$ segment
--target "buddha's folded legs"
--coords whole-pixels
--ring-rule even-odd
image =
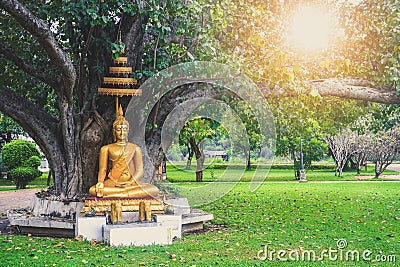
[[[96,191],[96,187],[92,186],[89,191],[90,194],[94,196],[111,197],[142,197],[155,196],[158,194],[159,190],[157,187],[150,184],[142,183],[139,184],[134,186],[118,187],[106,187],[106,186],[103,188],[101,193],[97,192]]]

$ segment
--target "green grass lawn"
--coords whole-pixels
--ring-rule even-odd
[[[32,181],[27,185],[27,189],[30,188],[44,188],[48,187],[47,185],[47,181],[48,173],[44,173],[39,177],[37,178]],[[0,187],[0,191],[14,191],[16,190],[14,181],[1,178],[0,179],[0,186],[5,186],[2,188]],[[53,180],[51,179],[50,187],[51,186],[53,185]]]
[[[256,172],[254,167],[249,171],[245,171],[245,166],[236,163],[229,167],[229,170],[226,170],[227,165],[222,163],[223,164],[214,164],[212,168],[208,168],[203,171],[203,182],[209,182],[214,181],[219,177],[224,174],[226,177],[221,180],[226,181],[237,181],[248,182],[252,181],[254,175],[258,180],[272,181],[295,181],[294,176],[294,172],[291,164],[275,164],[270,168],[267,166],[260,164]],[[307,179],[311,181],[355,181],[356,171],[344,171],[343,177],[338,177],[334,175],[335,168],[333,163],[329,163],[319,164],[317,163],[313,166],[314,170],[307,170]],[[173,182],[191,182],[195,181],[195,162],[192,166],[192,170],[188,171],[184,170],[185,166],[185,162],[178,165],[167,164],[167,173],[168,181]],[[43,173],[42,176],[35,179],[28,184],[27,188],[47,188],[47,179],[48,173]],[[6,188],[0,188],[0,191],[11,191],[16,189],[11,186],[15,186],[15,182],[5,179],[0,179],[0,186],[10,186]],[[368,171],[363,170],[361,173],[362,176],[374,176],[374,169],[372,165],[370,165]],[[387,170],[382,174],[399,174],[398,172]],[[53,180],[51,180],[51,185],[53,184]]]
[[[203,172],[203,182],[209,182],[215,180],[222,175],[226,176],[222,181],[233,181],[237,176],[243,182],[251,182],[254,175],[258,179],[269,181],[295,181],[293,167],[290,165],[272,165],[272,167],[266,166],[261,164],[257,167],[257,171],[253,168],[247,172],[244,165],[234,164],[228,171],[225,164],[215,164],[213,169],[208,166]],[[322,165],[316,165],[314,170],[307,170],[307,180],[312,181],[356,181],[357,172],[353,170],[345,171],[343,173],[343,177],[335,176],[335,168],[334,164],[324,164]],[[167,179],[171,182],[191,182],[195,181],[195,164],[190,171],[185,170],[185,164],[175,165],[167,164]],[[367,171],[362,170],[360,174],[362,176],[374,176],[374,168],[371,164]],[[387,170],[382,174],[399,174],[398,172]]]
[[[0,248],[2,252],[0,259],[0,266],[17,266],[21,265],[40,266],[196,266],[398,266],[394,260],[400,261],[400,182],[364,181],[331,181],[327,182],[290,183],[284,182],[264,183],[253,193],[248,191],[249,183],[239,183],[229,192],[221,198],[200,208],[215,214],[212,223],[207,232],[188,235],[168,246],[134,247],[113,248],[101,243],[80,242],[73,239],[39,238],[19,236],[0,236]],[[337,240],[346,241],[347,245],[342,251],[342,260],[329,261],[327,255],[323,261],[285,261],[277,260],[277,254],[272,254],[271,260],[264,261],[257,259],[257,254],[263,258],[266,244],[268,245],[267,256],[273,250],[283,250],[286,254],[281,256],[288,259],[288,252],[295,258],[295,251],[313,251],[318,257],[325,250],[337,250]],[[360,261],[346,260],[345,254],[357,250],[360,254]],[[362,260],[362,253],[368,249],[370,254],[366,260]],[[385,258],[388,262],[377,262],[376,257]],[[186,183],[182,186],[194,186]]]

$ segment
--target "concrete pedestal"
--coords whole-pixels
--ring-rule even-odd
[[[158,225],[163,226],[170,227],[171,229],[172,238],[181,238],[182,236],[182,216],[180,215],[155,215],[156,217],[156,221]]]
[[[103,228],[106,224],[106,220],[105,216],[85,217],[79,217],[78,215],[76,222],[75,235],[78,236],[82,236],[84,239],[89,240],[103,241]]]
[[[134,223],[136,224],[113,225],[106,225],[103,227],[104,237],[104,241],[108,243],[113,246],[127,246],[131,245],[135,246],[160,245],[165,245],[172,244],[172,240],[173,240],[171,227],[165,226],[161,226],[156,223]]]

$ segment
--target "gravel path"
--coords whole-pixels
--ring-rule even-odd
[[[25,208],[29,207],[31,203],[35,193],[40,191],[42,189],[26,189],[24,190],[12,191],[8,191],[0,192],[0,215],[1,213],[5,213],[9,209],[14,209]]]
[[[400,172],[400,164],[392,164],[387,167],[388,170],[392,170],[395,171]]]
[[[11,234],[19,233],[12,227],[10,227],[8,219],[6,213],[8,209],[19,209],[26,208],[30,206],[35,193],[40,191],[42,189],[27,189],[23,190],[13,191],[8,191],[0,192],[0,234],[6,235]]]

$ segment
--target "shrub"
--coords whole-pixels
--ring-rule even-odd
[[[5,172],[6,170],[2,160],[2,156],[0,152],[0,172]]]
[[[15,140],[3,146],[2,151],[2,156],[3,162],[7,169],[11,178],[11,179],[15,180],[17,189],[24,189],[28,183],[37,177],[42,175],[38,168],[40,165],[40,153],[34,144],[28,141],[22,140]]]
[[[41,165],[41,159],[37,156],[32,156],[26,160],[23,164],[22,167],[30,167],[36,169]]]
[[[42,173],[36,168],[28,167],[19,167],[12,169],[10,172],[12,179],[16,181],[16,188],[19,189],[25,189],[27,184],[31,181],[37,177],[41,176]]]
[[[23,166],[24,162],[28,160],[30,157],[35,156],[40,157],[40,153],[34,144],[28,141],[22,140],[15,140],[3,146],[2,151],[2,155],[3,163],[9,171],[18,167]]]

